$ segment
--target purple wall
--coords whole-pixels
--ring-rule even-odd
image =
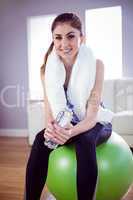
[[[132,57],[133,47],[132,43],[133,27],[132,19],[133,19],[133,0],[114,0],[110,1],[98,0],[68,0],[66,5],[65,3],[66,1],[58,0],[37,0],[1,0],[0,3],[0,89],[1,93],[0,110],[1,115],[0,122],[0,128],[7,129],[23,129],[27,128],[27,116],[26,99],[28,88],[28,75],[27,40],[27,17],[32,16],[37,16],[39,15],[59,13],[67,11],[74,11],[78,13],[84,21],[84,13],[85,9],[103,7],[109,6],[122,5],[123,29],[123,71],[125,76],[133,76],[133,61]],[[18,106],[13,106],[16,104]]]

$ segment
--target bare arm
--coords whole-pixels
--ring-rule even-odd
[[[58,144],[63,144],[69,139],[67,135],[63,135],[59,132],[60,133],[56,133],[54,125],[56,123],[52,123],[55,121],[53,116],[52,112],[47,96],[45,87],[45,83],[43,83],[44,90],[44,94],[45,108],[46,124],[46,128],[44,132],[44,136],[46,140],[47,138],[49,141],[49,139]]]
[[[71,134],[74,136],[86,131],[94,127],[96,123],[97,114],[101,100],[101,96],[102,92],[104,77],[104,66],[102,62],[103,61],[97,60],[96,63],[96,77],[94,86],[91,92],[91,94],[88,100],[87,105],[86,115],[85,119],[80,122],[75,126],[71,129]]]
[[[44,95],[44,101],[45,107],[44,105],[45,111],[44,109],[45,114],[46,118],[45,116],[46,124],[46,129],[48,127],[48,123],[52,122],[54,119],[50,105],[48,101],[48,99],[46,93],[45,85],[45,81],[43,81],[43,85]]]

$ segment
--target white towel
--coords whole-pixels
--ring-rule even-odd
[[[90,48],[88,47],[84,44],[82,44],[79,49],[79,51],[75,62],[72,68],[72,70],[70,78],[68,85],[67,94],[67,98],[68,96],[70,103],[74,104],[74,111],[80,120],[83,120],[85,116],[86,112],[86,105],[91,92],[93,88],[95,82],[96,70],[96,60]],[[53,114],[55,118],[59,112],[63,110],[67,107],[67,103],[64,89],[64,85],[66,77],[66,73],[64,65],[57,54],[56,53],[55,49],[53,49],[53,50],[49,56],[48,56],[45,73],[45,82],[46,92]],[[104,121],[110,122],[112,119],[112,112],[99,106],[99,109],[97,117],[97,121],[101,122],[102,121],[106,122]]]

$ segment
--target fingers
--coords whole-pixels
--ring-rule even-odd
[[[70,128],[68,129],[69,128],[66,129],[61,127],[56,124],[54,124],[55,131],[59,134],[63,135],[65,137],[69,137],[70,136],[69,132]]]
[[[60,144],[64,144],[68,139],[68,137],[60,132],[56,132],[56,129],[55,132],[51,135],[53,135],[53,139],[54,139]]]
[[[66,143],[66,141],[70,139],[72,137],[71,133],[71,129],[67,127],[67,129],[63,128],[59,126],[55,123],[54,124],[50,123],[49,122],[47,129],[45,131],[44,135],[45,139],[49,139],[52,140],[52,141],[62,145],[62,144]],[[71,127],[70,125],[69,127]]]
[[[48,123],[48,125],[44,132],[44,136],[45,138],[48,137],[49,137],[50,140],[53,136],[55,130],[53,129],[55,129],[52,122],[50,123]],[[46,136],[47,137],[45,137],[45,136]]]
[[[61,145],[65,143],[66,141],[68,139],[59,134],[55,132],[52,132],[52,133],[47,130],[46,130],[44,134],[44,138],[50,140],[51,140],[56,143],[58,144],[62,144]]]
[[[56,124],[54,124],[55,130],[56,133],[61,136],[67,140],[71,138],[72,137],[72,133],[71,129],[72,127],[68,129],[65,129],[61,127]]]
[[[52,135],[49,131],[45,130],[44,134],[44,138],[47,139],[52,139],[53,136]]]
[[[48,123],[48,125],[47,130],[51,132],[54,131],[54,124],[52,123]]]

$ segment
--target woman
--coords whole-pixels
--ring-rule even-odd
[[[111,120],[112,118],[111,112],[105,109],[101,105],[101,98],[104,76],[104,68],[103,64],[100,60],[96,60],[92,54],[91,50],[86,47],[83,42],[84,41],[84,37],[82,33],[82,27],[80,19],[74,13],[63,13],[55,18],[51,27],[52,33],[53,41],[48,50],[45,57],[44,64],[41,69],[41,76],[43,81],[45,101],[46,128],[37,134],[31,152],[27,166],[26,175],[26,200],[37,200],[40,198],[42,190],[44,186],[47,174],[49,153],[53,150],[44,145],[44,141],[49,139],[60,145],[71,143],[75,145],[77,160],[77,192],[78,200],[90,200],[95,199],[95,195],[98,172],[97,168],[96,153],[96,146],[101,143],[106,141],[110,137],[112,130]],[[73,111],[73,117],[70,123],[65,127],[61,127],[56,123],[55,119],[57,115],[66,105]]]

